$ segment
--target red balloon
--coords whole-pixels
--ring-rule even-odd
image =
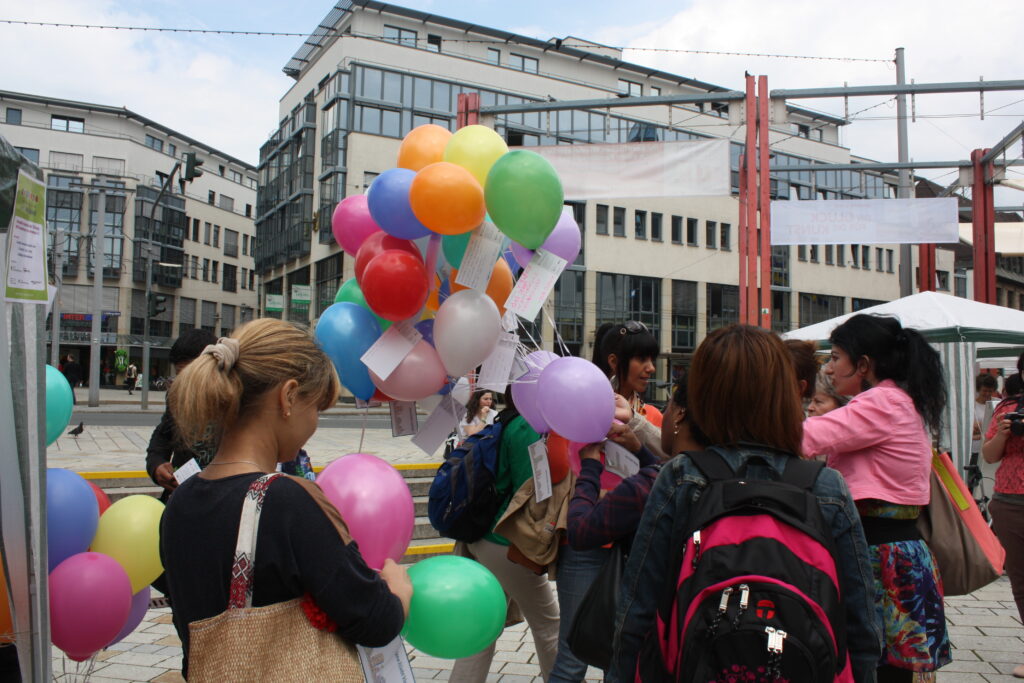
[[[387,250],[376,256],[368,263],[364,271],[361,286],[365,298],[372,311],[381,317],[394,322],[404,320],[418,314],[425,304],[428,294],[428,280],[425,266],[420,258],[401,250]]]
[[[111,502],[106,494],[97,486],[92,481],[86,480],[89,485],[92,489],[97,501],[99,509],[99,514],[102,515],[106,509],[110,507]]]
[[[420,251],[412,241],[394,237],[382,231],[372,234],[366,238],[356,255],[354,269],[357,282],[362,286],[362,277],[366,267],[374,257],[388,250],[396,249],[408,252],[421,261],[422,257]]]
[[[389,402],[393,400],[390,396],[387,395],[378,388],[375,388],[375,391],[371,399],[382,402]]]

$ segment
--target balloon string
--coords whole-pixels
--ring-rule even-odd
[[[441,235],[434,233],[431,234],[426,253],[426,269],[430,285],[428,295],[433,293],[434,287],[436,282],[435,273],[441,246]]]
[[[361,453],[363,452],[363,445],[367,427],[367,420],[369,407],[368,406],[364,408],[362,419],[362,425],[359,445],[358,452]]]

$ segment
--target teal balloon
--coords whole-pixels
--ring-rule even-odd
[[[413,593],[408,618],[402,633],[406,640],[419,650],[433,657],[455,659],[476,654],[494,642],[503,630],[506,617],[506,603],[504,593],[497,579],[486,567],[470,559],[454,556],[437,556],[422,561],[409,568],[408,573],[413,586]]]
[[[73,409],[73,390],[64,375],[55,367],[46,364],[45,386],[46,390],[46,431],[47,445],[51,444],[59,438],[70,423]]]
[[[485,188],[485,199],[488,213],[497,227],[512,240],[529,249],[538,249],[553,230],[561,215],[564,198],[562,185],[553,166],[539,154],[526,150],[516,150],[503,155],[492,167],[488,175]]]
[[[374,313],[367,303],[359,285],[355,277],[353,277],[343,283],[336,295],[334,301],[335,303],[348,302],[353,303],[369,311],[374,315],[380,326],[380,331],[383,332],[391,326],[392,322],[378,316]]]
[[[461,267],[462,261],[472,235],[472,231],[456,235],[446,235],[442,237],[442,249],[446,260],[452,267],[457,269]]]

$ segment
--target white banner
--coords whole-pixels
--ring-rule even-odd
[[[771,244],[776,245],[881,244],[910,244],[957,243],[959,239],[957,199],[953,198],[919,199],[814,200],[810,201],[771,201]]]
[[[729,196],[731,192],[729,141],[724,139],[703,141],[648,142],[619,144],[585,144],[530,147],[549,161],[559,174],[567,200],[611,198],[705,196]]]

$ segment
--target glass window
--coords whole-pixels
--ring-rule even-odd
[[[556,333],[571,355],[581,356],[584,338],[583,327],[584,299],[584,272],[580,270],[566,270],[561,274],[554,287],[554,313]]]
[[[696,347],[697,290],[697,282],[672,280],[672,352],[677,353],[691,351]]]
[[[634,218],[635,238],[645,240],[647,239],[647,211],[636,210],[634,213]]]
[[[404,45],[410,47],[416,47],[417,39],[417,32],[413,30],[392,26],[385,25],[383,36],[384,40]]]
[[[642,96],[642,84],[624,79],[618,79],[618,92],[621,94],[631,96]]]
[[[662,214],[660,213],[652,212],[651,217],[651,239],[654,241],[662,241]]]
[[[717,248],[716,244],[717,236],[717,221],[706,221],[706,248],[713,249]]]
[[[691,246],[698,246],[698,227],[699,223],[697,218],[687,218],[687,244]]]
[[[659,96],[663,93],[662,92],[661,88],[657,86],[650,86],[649,92],[650,91],[650,96]]]
[[[378,69],[366,68],[361,69],[363,77],[362,82],[362,90],[360,94],[365,97],[380,100],[381,96],[383,79],[384,73]]]
[[[487,61],[494,65],[500,65],[501,59],[501,51],[496,48],[487,48]]]
[[[806,245],[799,245],[797,248],[798,260],[805,262],[807,261],[807,249]]]
[[[728,223],[720,223],[720,249],[727,251],[731,250],[731,225]]]
[[[213,232],[213,239],[212,246],[219,249],[220,243],[220,225],[214,225]]]
[[[861,298],[851,298],[851,311],[856,312],[861,311],[867,308],[885,303],[884,301]]]
[[[401,130],[401,121],[400,112],[392,110],[383,110],[381,116],[381,134],[385,136],[394,137],[402,137]]]
[[[834,245],[825,245],[825,260],[826,264],[830,265],[834,265]]]
[[[890,273],[894,272],[894,249],[886,249],[886,272]]]
[[[51,129],[54,130],[80,133],[84,133],[84,119],[65,116],[51,115]]]
[[[835,245],[837,265],[841,267],[846,267],[845,258],[845,245]]]
[[[22,110],[20,109],[8,107],[6,110],[6,117],[5,119],[6,123],[13,125],[21,125],[22,121]]]
[[[859,268],[859,264],[860,250],[857,245],[851,245],[850,249],[851,251],[851,265],[855,268]]]
[[[440,111],[454,111],[452,107],[452,88],[450,84],[442,82],[436,81],[432,83],[433,97],[433,109]]]
[[[145,145],[159,152],[162,152],[164,143],[163,141],[146,133],[145,138]]]
[[[613,220],[613,235],[619,237],[625,237],[625,216],[626,210],[622,207],[614,207]]]
[[[861,267],[866,270],[870,270],[871,248],[867,246],[862,246],[861,250],[862,254],[861,263]]]
[[[800,318],[799,323],[801,327],[824,321],[845,314],[843,297],[804,293],[800,293],[799,297],[800,305]]]
[[[875,247],[875,267],[877,271],[882,272],[884,269],[884,264],[883,249],[879,247]]]
[[[30,161],[38,165],[40,156],[40,150],[31,148],[19,147],[15,147],[15,150],[19,152],[23,156]]]
[[[510,68],[530,73],[538,73],[539,67],[538,59],[513,53],[509,54],[508,64]]]
[[[810,262],[815,263],[819,263],[819,250],[818,245],[810,245]]]
[[[671,242],[674,244],[682,244],[683,221],[682,217],[673,215],[671,218]]]
[[[596,234],[603,235],[608,235],[608,205],[596,204]]]
[[[394,72],[384,72],[382,76],[383,79],[381,99],[388,102],[399,104],[403,103],[402,96],[402,75]]]
[[[239,234],[237,231],[229,229],[225,229],[224,236],[224,252],[225,256],[234,257],[238,257],[238,250],[239,246],[238,241]]]
[[[707,283],[706,311],[707,319],[707,331],[709,332],[724,326],[737,323],[739,319],[739,290],[738,286],[715,283]]]
[[[440,35],[428,34],[427,38],[426,49],[433,52],[441,52],[442,39]]]

